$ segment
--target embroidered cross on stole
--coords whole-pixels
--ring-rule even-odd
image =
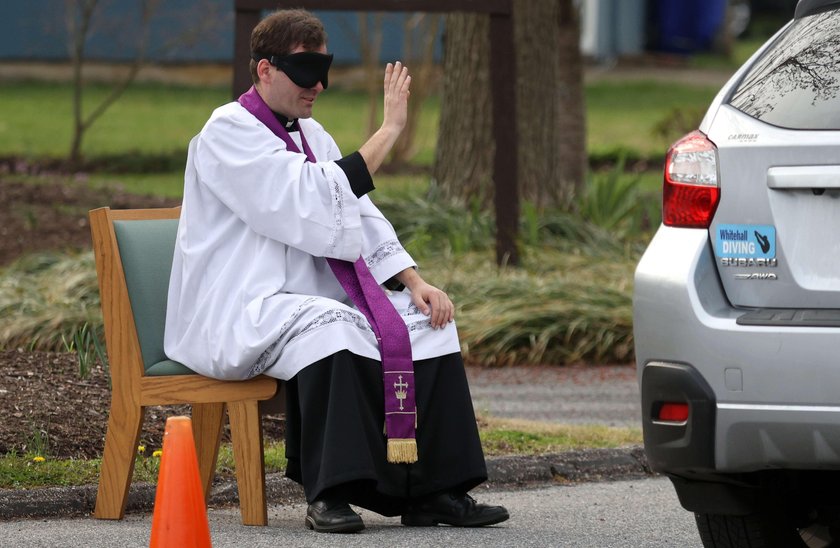
[[[414,383],[414,369],[409,336],[407,327],[381,287],[374,278],[362,257],[353,262],[327,258],[328,263],[336,277],[354,304],[366,317],[376,336],[379,346],[383,370],[385,413],[385,430],[387,437],[387,461],[394,463],[411,463],[417,461],[416,429],[417,423]],[[300,153],[300,149],[257,92],[254,86],[238,98],[239,103],[286,143],[287,150]],[[317,162],[301,130],[301,143],[308,161]]]

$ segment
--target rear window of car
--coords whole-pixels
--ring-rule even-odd
[[[774,44],[753,64],[730,97],[729,104],[748,115],[773,125],[795,129],[840,129],[840,10],[830,10],[796,20]]]

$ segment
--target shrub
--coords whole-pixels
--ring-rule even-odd
[[[39,253],[24,257],[0,271],[0,348],[19,347],[44,350],[61,351],[66,349],[66,341],[72,340],[86,325],[99,332],[102,324],[96,275],[92,253],[77,254]]]
[[[642,240],[625,234],[633,209],[622,204],[633,191],[624,188],[599,191],[580,209],[599,213],[592,215],[602,226],[571,212],[556,211],[541,214],[526,208],[523,222],[522,268],[498,268],[494,262],[492,217],[476,207],[465,208],[428,199],[381,200],[379,205],[400,230],[401,239],[422,265],[426,277],[448,291],[458,307],[458,324],[465,356],[470,362],[491,365],[619,361],[632,359],[631,282],[634,265],[642,250]],[[27,256],[0,271],[0,347],[20,347],[45,350],[72,350],[79,353],[80,375],[84,375],[93,359],[105,360],[101,342],[102,324],[93,254],[68,254],[49,253]]]

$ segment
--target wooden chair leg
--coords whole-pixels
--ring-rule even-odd
[[[205,502],[209,500],[216,467],[221,438],[225,407],[224,403],[192,404],[192,423],[200,474],[204,488]]]
[[[124,517],[129,488],[133,472],[138,444],[145,412],[145,408],[141,406],[134,406],[119,397],[118,393],[113,393],[100,472],[100,476],[94,513],[96,519],[111,519],[118,520]]]
[[[256,400],[229,402],[228,407],[230,418],[231,430],[242,521],[243,525],[267,525],[267,513],[265,491],[265,477],[261,418]]]

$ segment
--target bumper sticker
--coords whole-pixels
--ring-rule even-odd
[[[775,227],[767,225],[746,225],[726,224],[717,226],[715,234],[716,244],[715,248],[718,258],[745,258],[760,259],[774,258],[776,254],[776,234]]]

